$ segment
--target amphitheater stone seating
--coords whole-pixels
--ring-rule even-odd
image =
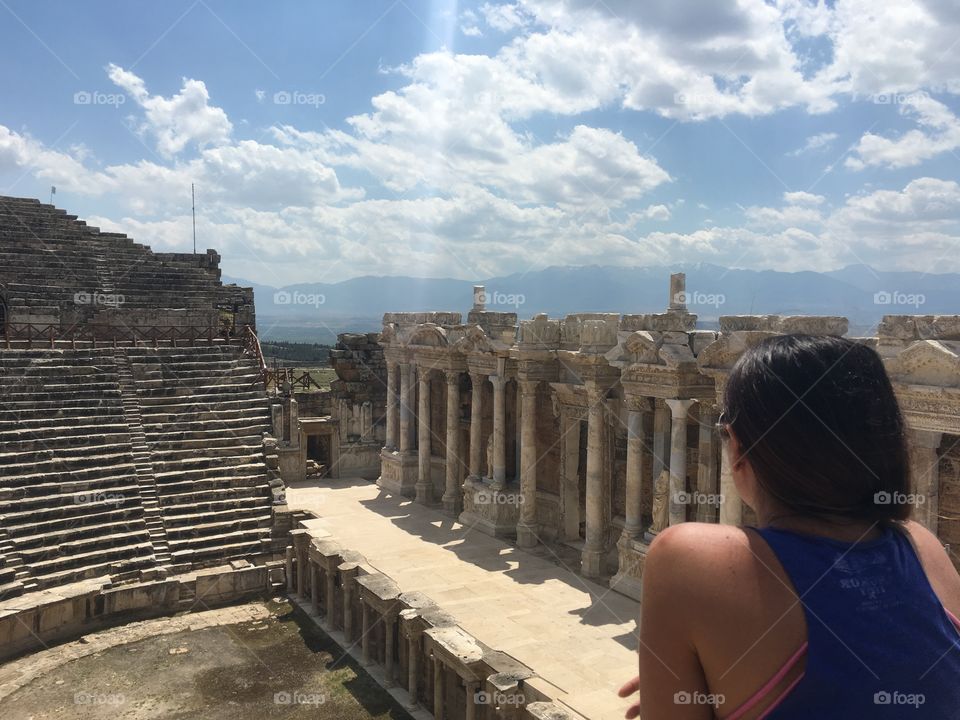
[[[14,569],[12,578],[26,590],[39,589],[99,575],[117,575],[155,566],[155,557],[145,522],[130,440],[130,429],[125,423],[116,367],[111,355],[99,350],[11,350],[0,353],[0,464],[3,481],[0,490],[0,511],[4,536],[5,567]]]
[[[0,599],[104,577],[111,583],[154,578],[236,560],[269,559],[276,550],[274,502],[278,502],[275,442],[271,440],[273,418],[257,343],[249,343],[254,322],[252,289],[221,285],[218,253],[191,254],[157,253],[122,234],[99,231],[64,211],[35,200],[0,196]]]
[[[157,253],[120,233],[102,232],[64,211],[32,199],[0,196],[0,300],[6,325],[27,325],[84,328],[120,325],[128,329],[144,327],[215,328],[223,322],[223,313],[230,313],[232,326],[254,325],[252,291],[220,284],[219,255],[211,249],[201,254]]]
[[[141,418],[155,477],[162,518],[174,564],[200,564],[269,551],[272,499],[263,452],[263,435],[270,430],[270,407],[259,380],[259,369],[234,345],[189,348],[129,349],[129,357],[139,396]]]
[[[263,435],[270,430],[270,407],[253,360],[234,344],[179,348],[104,348],[77,350],[9,350],[0,352],[0,522],[0,590],[10,594],[49,587],[101,575],[117,576],[164,566],[173,570],[261,554],[270,551],[271,495],[263,453]]]

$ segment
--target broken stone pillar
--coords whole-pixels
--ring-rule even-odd
[[[485,302],[486,298],[484,285],[473,285],[473,305],[472,310],[475,312],[485,312]]]
[[[678,311],[686,311],[685,273],[672,273],[670,276],[670,285],[669,289],[670,295],[669,306],[669,310]]]

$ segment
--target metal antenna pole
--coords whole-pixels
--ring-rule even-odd
[[[196,226],[195,203],[195,193],[194,184],[191,183],[192,212],[193,240],[193,253],[196,254]]]

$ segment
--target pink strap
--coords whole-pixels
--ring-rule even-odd
[[[948,609],[944,608],[947,615],[957,629],[960,632],[960,619],[956,616]]]
[[[804,643],[773,678],[772,678],[759,690],[727,717],[726,720],[738,720],[759,703],[783,678],[808,649],[808,641]],[[786,687],[775,700],[761,715],[757,720],[763,720],[775,709],[803,678],[804,674],[801,674]],[[956,628],[960,633],[960,619],[949,610],[944,608],[947,615]]]
[[[757,720],[765,720],[781,703],[804,677],[805,673],[801,673],[795,680],[791,682],[788,686],[764,712]]]
[[[804,643],[782,667],[767,683],[726,718],[726,720],[737,720],[742,717],[762,700],[789,672],[806,652],[808,648],[808,641]],[[780,702],[793,687],[800,681],[798,677],[777,699],[773,706],[768,708],[767,712]]]

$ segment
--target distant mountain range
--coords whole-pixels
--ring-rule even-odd
[[[881,272],[860,264],[825,273],[740,270],[700,263],[667,267],[618,267],[604,266],[556,267],[475,281],[402,277],[359,277],[336,283],[300,284],[277,288],[225,276],[224,281],[255,288],[259,332],[266,339],[333,343],[337,332],[368,332],[380,329],[383,312],[458,311],[466,313],[472,305],[474,284],[485,285],[488,310],[515,311],[522,320],[542,312],[554,317],[577,312],[647,313],[664,311],[668,303],[668,285],[670,272],[685,271],[688,308],[699,316],[699,324],[706,328],[715,327],[719,315],[752,314],[785,314],[842,315],[850,319],[850,334],[871,333],[884,314],[960,314],[960,274],[927,274],[916,272]]]

